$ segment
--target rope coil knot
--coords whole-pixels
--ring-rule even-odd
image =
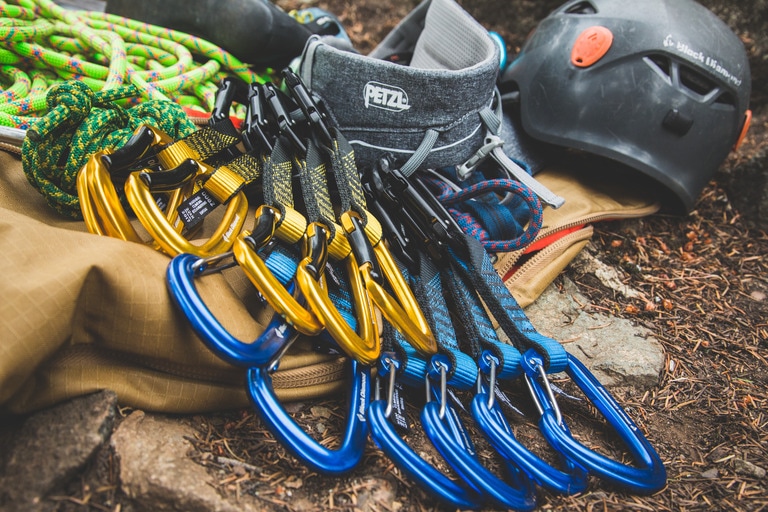
[[[49,110],[46,115],[37,119],[27,132],[22,148],[22,159],[23,169],[29,182],[39,190],[54,209],[65,216],[75,219],[82,218],[76,187],[77,174],[91,155],[98,151],[118,147],[125,143],[140,124],[149,124],[162,130],[175,139],[182,138],[196,129],[179,105],[168,101],[157,100],[145,102],[128,109],[122,107],[114,101],[141,95],[139,89],[134,84],[94,92],[84,83],[77,81],[68,81],[53,86],[45,97]]]

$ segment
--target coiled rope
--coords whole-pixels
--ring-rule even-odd
[[[41,118],[28,130],[22,146],[22,166],[28,180],[58,213],[74,219],[82,218],[76,187],[77,174],[91,154],[106,148],[118,147],[128,140],[136,128],[145,124],[153,125],[175,139],[179,139],[193,132],[196,128],[178,104],[163,100],[146,101],[126,110],[114,102],[119,99],[140,95],[139,91],[135,84],[94,92],[84,82],[68,81],[54,86],[47,95],[48,114]]]
[[[0,84],[3,88],[0,98],[0,125],[26,129],[47,109],[46,92],[57,83],[72,80],[81,81],[95,91],[133,84],[139,93],[130,95],[132,103],[150,100],[168,100],[184,105],[198,106],[207,112],[211,111],[218,82],[225,76],[237,76],[247,83],[264,82],[269,77],[260,75],[226,51],[203,39],[181,32],[95,11],[76,11],[63,8],[48,0],[21,0],[11,3],[0,0]]]
[[[22,163],[26,177],[56,211],[77,220],[81,215],[76,189],[76,175],[93,152],[122,146],[140,124],[151,124],[176,139],[182,138],[196,129],[180,106],[194,106],[205,112],[212,111],[219,82],[226,76],[237,76],[247,83],[265,82],[269,74],[260,75],[232,55],[206,40],[181,32],[101,12],[67,10],[48,0],[19,0],[7,2],[0,0],[0,125],[28,131],[22,146]]]

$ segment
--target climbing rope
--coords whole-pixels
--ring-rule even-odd
[[[206,113],[211,111],[218,83],[224,76],[234,75],[249,83],[266,81],[265,76],[259,75],[226,51],[203,39],[181,32],[99,12],[69,10],[56,5],[50,0],[17,0],[14,5],[0,0],[0,89],[0,125],[28,130],[47,109],[46,93],[57,83],[72,80],[81,81],[94,91],[106,90],[130,84],[136,87],[136,92],[124,97],[134,104],[151,100],[168,100],[187,106],[196,106]]]
[[[55,210],[68,217],[78,219],[82,217],[76,187],[77,174],[91,154],[103,149],[120,147],[140,125],[149,124],[161,129],[175,139],[181,138],[195,131],[195,126],[188,118],[180,106],[172,102],[159,100],[147,101],[128,109],[121,107],[114,102],[119,99],[139,95],[136,85],[125,86],[94,92],[83,82],[70,81],[53,86],[47,97],[48,114],[41,118],[28,130],[22,146],[22,166],[27,179],[46,199]]]

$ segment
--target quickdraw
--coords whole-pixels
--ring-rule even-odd
[[[247,391],[266,426],[295,456],[317,471],[333,474],[349,471],[360,462],[369,430],[376,444],[408,474],[446,503],[462,508],[479,508],[489,505],[527,511],[536,506],[536,485],[567,494],[585,491],[590,474],[635,492],[652,493],[665,486],[666,474],[660,458],[634,423],[587,369],[555,340],[537,332],[493,268],[488,252],[528,245],[541,227],[541,204],[535,193],[508,176],[485,179],[479,158],[458,175],[456,170],[402,173],[386,157],[360,177],[350,145],[293,72],[285,70],[283,91],[271,83],[252,83],[246,88],[232,80],[221,83],[208,126],[177,139],[152,126],[140,126],[122,147],[94,152],[76,179],[81,211],[90,232],[146,244],[173,256],[166,276],[170,293],[202,341],[222,359],[247,369]],[[294,339],[303,334],[349,357],[350,390],[344,436],[337,450],[324,447],[298,425],[276,398],[271,376]],[[196,290],[195,278],[237,264],[275,313],[265,331],[253,342],[239,341],[218,322]],[[564,371],[612,426],[638,464],[624,464],[597,453],[574,439],[553,395],[547,376]],[[515,379],[525,383],[540,413],[539,430],[562,459],[559,468],[547,463],[520,443],[495,397],[504,395],[500,386]],[[397,385],[426,388],[426,401],[420,413],[421,428],[460,479],[451,479],[414,452],[395,429],[393,419]],[[452,390],[474,391],[468,412],[506,465],[506,479],[484,467],[452,401]],[[211,198],[211,208],[223,203],[227,207],[211,238],[200,244],[190,242],[196,225],[181,218],[185,207],[199,193]],[[501,238],[472,228],[492,209],[518,200],[531,214]],[[228,114],[233,101],[248,105],[242,132],[233,127]],[[127,211],[131,210],[151,238],[145,241],[135,229]],[[244,229],[249,204],[257,203],[252,230]],[[378,365],[375,400],[371,400],[371,367]],[[502,342],[493,326],[494,319],[511,344]],[[379,386],[386,381],[387,396],[382,398]]]
[[[451,308],[474,339],[483,340],[490,349],[501,347],[490,329],[474,322],[485,315],[485,307],[499,323],[501,330],[526,353],[499,357],[499,353],[483,351],[477,362],[489,379],[488,385],[478,380],[478,392],[472,404],[473,414],[496,448],[509,460],[514,460],[534,482],[562,492],[579,492],[585,488],[587,471],[637,492],[655,492],[664,486],[666,479],[664,467],[657,455],[643,435],[611,396],[576,358],[569,354],[555,341],[537,333],[493,269],[488,255],[477,241],[463,232],[451,214],[441,205],[422,195],[419,202],[403,200],[400,206],[407,210],[400,225],[409,227],[411,236],[421,237],[449,270],[447,282],[454,298]],[[640,466],[635,467],[619,463],[588,449],[574,440],[558,411],[545,374],[561,371],[566,372],[617,431]],[[516,368],[505,377],[524,377],[545,421],[540,421],[540,429],[551,444],[565,459],[566,471],[562,471],[545,464],[514,439],[507,423],[492,398],[498,381],[497,368],[501,368],[503,375],[507,362]],[[454,466],[465,478],[481,486],[490,478],[471,463],[462,450],[450,450],[447,444],[443,449]],[[394,175],[393,183],[403,191],[402,177],[383,166],[384,175]],[[427,418],[431,428],[438,428],[431,405]],[[409,180],[412,187],[418,178],[414,176]],[[477,302],[477,298],[482,298],[482,306]]]

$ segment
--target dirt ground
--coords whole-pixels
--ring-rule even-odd
[[[642,394],[629,389],[612,390],[620,403],[628,410],[660,454],[668,473],[668,487],[652,496],[632,495],[591,478],[588,490],[571,498],[541,492],[538,510],[709,510],[756,511],[768,508],[767,479],[751,473],[741,460],[768,469],[768,386],[768,322],[768,234],[746,230],[717,179],[707,187],[695,209],[686,217],[657,215],[639,220],[598,224],[593,242],[598,258],[621,269],[628,285],[643,292],[648,301],[626,299],[605,288],[590,275],[580,275],[572,269],[565,273],[591,301],[586,307],[630,319],[650,329],[665,348],[666,361],[659,386]],[[210,468],[219,490],[225,494],[258,493],[268,510],[380,510],[384,495],[395,494],[397,509],[405,511],[441,510],[433,498],[414,485],[370,442],[362,465],[346,477],[330,478],[313,473],[285,452],[260,423],[254,411],[192,417],[201,434],[196,440],[196,457]],[[331,0],[314,3],[338,15],[356,46],[365,54],[417,4],[412,0]],[[297,404],[293,410],[300,423],[314,429],[321,422],[327,428],[324,442],[333,443],[342,403],[330,402]],[[609,453],[621,457],[610,436],[599,435],[603,425],[583,405],[569,406],[564,405],[575,432]],[[510,32],[491,1],[464,2],[466,9],[487,27],[501,33],[514,55],[525,34]],[[734,165],[766,146],[766,111],[757,110],[752,130],[739,155],[734,155],[726,165]],[[92,509],[114,510],[115,504],[128,501],[113,486],[102,486],[101,506],[95,496]],[[516,434],[536,446],[543,444],[536,432],[533,413],[515,424]],[[246,461],[259,471],[212,463],[216,454]],[[439,460],[416,430],[408,438],[413,447]],[[530,1],[531,20],[516,20],[531,27],[547,10]],[[71,500],[62,504],[60,510],[84,510]],[[480,450],[491,466],[498,463],[481,443]],[[286,9],[306,5],[294,0],[278,2]],[[79,481],[93,491],[100,482]],[[83,490],[74,485],[72,495],[75,499]]]

